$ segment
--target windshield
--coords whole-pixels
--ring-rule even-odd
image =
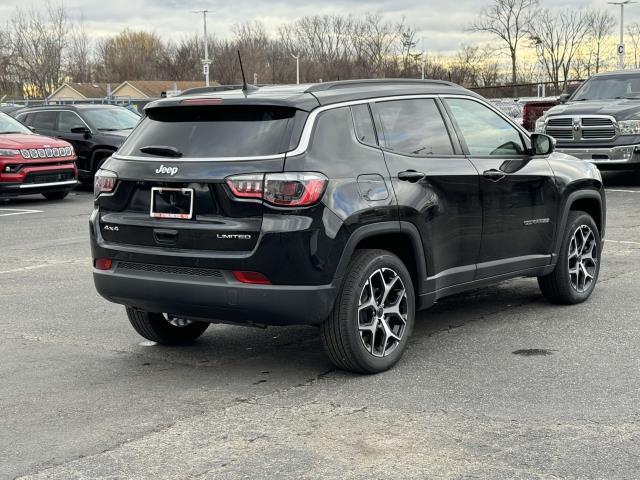
[[[15,133],[29,134],[32,133],[31,130],[16,120],[4,113],[0,113],[0,134]]]
[[[123,155],[149,156],[149,151],[140,150],[146,147],[169,147],[186,158],[229,157],[261,156],[278,154],[286,151],[292,134],[290,121],[295,115],[295,109],[285,107],[237,106],[223,107],[187,107],[159,108],[148,110],[145,118],[120,148],[119,153]]]
[[[92,126],[99,130],[107,131],[116,130],[124,130],[133,129],[137,124],[141,117],[125,108],[104,108],[102,109],[88,109],[82,111],[85,118]]]
[[[608,99],[620,99],[625,98],[640,99],[640,75],[622,74],[624,75],[611,75],[594,77],[584,83],[575,93],[571,99],[573,101],[578,101]]]

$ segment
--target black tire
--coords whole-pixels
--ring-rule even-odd
[[[205,332],[210,323],[202,322],[194,322],[188,325],[180,327],[170,324],[163,314],[149,312],[130,307],[126,307],[128,317],[131,324],[138,334],[147,339],[165,345],[175,345],[189,343],[193,342]]]
[[[61,200],[67,197],[70,192],[68,190],[66,191],[60,191],[43,193],[42,195],[48,200]]]
[[[571,211],[567,220],[567,226],[564,233],[557,265],[551,274],[538,278],[538,282],[543,295],[552,303],[567,305],[582,303],[590,297],[596,285],[599,273],[602,249],[600,234],[592,217],[584,211]],[[584,234],[588,228],[593,234],[592,243],[588,240],[579,248],[580,252],[591,245],[596,249],[593,255],[595,259],[595,265],[584,269],[593,277],[587,286],[587,278],[583,273],[576,276],[577,283],[573,280],[574,276],[570,274],[570,257],[575,258],[571,251],[574,250],[573,239],[580,228]],[[590,257],[584,255],[585,263],[591,264]],[[581,274],[584,279],[584,284],[580,287]],[[584,254],[580,253],[579,258],[583,258]],[[583,272],[578,265],[578,271]]]
[[[415,316],[415,295],[411,277],[406,267],[398,257],[387,250],[357,250],[349,265],[341,291],[338,296],[332,313],[320,328],[323,345],[331,361],[338,368],[357,373],[377,373],[387,370],[399,361],[405,349],[413,328]],[[403,329],[400,317],[395,315],[385,315],[373,305],[359,314],[359,306],[371,277],[380,274],[389,275],[388,280],[392,280],[391,271],[399,277],[406,293],[404,301],[398,290],[402,285],[395,284],[388,298],[395,294],[397,298],[391,298],[393,304],[397,300],[406,319]],[[394,332],[401,340],[388,339],[380,315],[388,320],[387,327],[393,323]],[[373,332],[365,332],[362,337],[359,327],[364,317],[370,314],[374,316],[370,322],[363,322],[371,325]],[[384,345],[376,343],[376,336],[382,334]],[[375,277],[371,282],[387,281],[386,277]],[[373,349],[382,350],[382,356],[374,356]],[[373,300],[377,304],[376,293],[371,289]],[[385,355],[387,345],[392,346],[389,353]],[[365,347],[366,337],[369,338],[369,347]]]

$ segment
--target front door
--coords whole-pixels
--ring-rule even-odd
[[[483,215],[483,232],[476,279],[481,279],[550,264],[556,221],[557,190],[552,171],[546,157],[531,156],[527,137],[497,112],[480,102],[472,99],[456,98],[445,98],[445,103],[455,123],[464,148],[480,175]]]
[[[481,236],[482,220],[478,174],[471,162],[465,157],[458,143],[453,141],[435,98],[420,98],[403,100],[379,101],[373,105],[381,143],[399,206],[399,220],[413,224],[420,231],[427,264],[427,293],[451,286],[474,280]]]
[[[75,128],[89,128],[85,122],[74,112],[70,111],[60,111],[58,117],[58,123],[56,132],[56,136],[72,144],[77,156],[77,164],[79,169],[87,172],[91,172],[91,151],[93,143],[89,134],[85,133],[76,133],[71,130]]]

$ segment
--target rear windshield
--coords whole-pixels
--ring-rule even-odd
[[[283,107],[239,106],[193,106],[189,107],[159,108],[149,110],[146,117],[128,138],[118,152],[123,155],[158,157],[141,152],[140,149],[149,146],[167,146],[178,150],[184,158],[233,157],[263,156],[283,153],[288,150],[296,109]]]

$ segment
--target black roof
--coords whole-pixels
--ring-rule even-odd
[[[238,87],[231,90],[223,86],[205,87],[188,90],[176,97],[157,100],[147,105],[145,109],[162,107],[177,106],[184,102],[211,99],[220,99],[228,104],[245,103],[292,107],[303,110],[309,111],[319,106],[370,98],[406,95],[429,94],[466,94],[478,97],[478,95],[458,85],[448,82],[436,80],[394,79],[371,79],[369,80],[352,80],[311,84],[252,87],[245,91]]]

